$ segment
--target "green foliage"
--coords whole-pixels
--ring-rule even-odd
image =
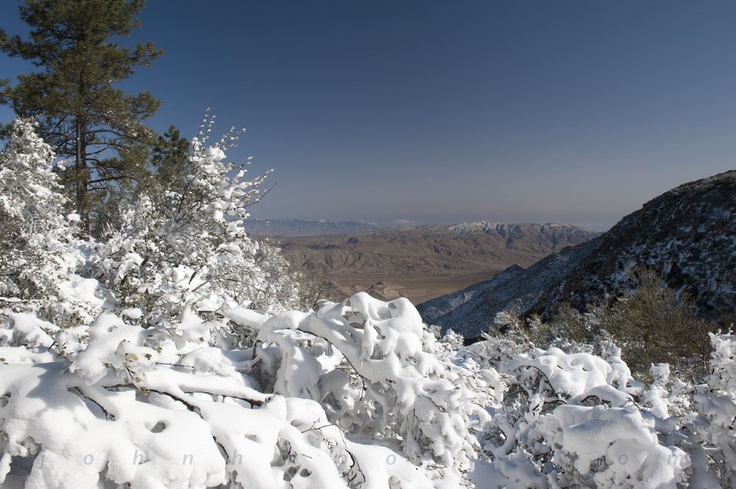
[[[637,267],[631,273],[631,277],[636,285],[636,289],[615,301],[610,307],[606,309],[602,318],[602,326],[613,335],[614,339],[623,348],[623,357],[633,372],[646,377],[649,370],[650,364],[664,362],[672,365],[683,375],[698,378],[704,374],[710,352],[710,342],[708,333],[712,328],[707,321],[696,317],[689,297],[685,294],[678,294],[667,286],[654,270],[644,267]]]
[[[602,334],[598,319],[595,313],[582,314],[576,310],[568,303],[562,303],[559,308],[555,317],[548,323],[543,323],[538,315],[534,315],[527,320],[533,343],[539,347],[546,348],[553,346],[575,350],[580,350],[583,345],[595,345],[601,342]]]
[[[497,314],[494,320],[495,325],[489,329],[489,335],[496,337],[500,336],[515,343],[543,349],[554,347],[573,352],[586,352],[606,357],[612,352],[612,345],[610,335],[602,329],[600,317],[603,309],[593,307],[591,312],[581,313],[567,303],[563,303],[559,308],[556,316],[550,322],[544,322],[539,315],[535,314],[523,319],[511,311],[505,311]]]
[[[638,267],[631,271],[629,278],[634,287],[622,296],[602,305],[588,305],[586,313],[581,313],[566,303],[562,304],[554,318],[548,322],[543,322],[539,316],[534,315],[523,321],[508,311],[496,316],[496,326],[503,326],[500,330],[507,337],[542,348],[557,347],[570,351],[585,351],[606,357],[614,345],[622,349],[622,357],[637,377],[651,381],[650,368],[652,364],[669,363],[680,377],[698,381],[705,375],[711,349],[709,335],[718,327],[707,320],[696,316],[689,295],[672,290],[655,271],[645,267]],[[500,329],[492,328],[490,334]]]
[[[145,170],[145,152],[152,138],[151,131],[140,122],[155,113],[159,106],[159,101],[146,92],[131,96],[113,85],[128,78],[137,66],[147,66],[161,53],[152,43],[140,44],[131,49],[110,41],[111,37],[126,36],[140,23],[134,18],[143,8],[145,0],[27,0],[20,8],[20,18],[30,26],[30,39],[0,31],[0,49],[9,56],[31,61],[40,71],[19,76],[15,86],[6,86],[2,93],[2,102],[11,106],[19,116],[35,118],[39,125],[38,133],[60,156],[73,158],[73,167],[65,173],[65,184],[74,196],[76,208],[87,225],[94,198],[104,201],[105,197],[91,197],[90,192],[104,193],[117,182],[127,179],[136,180]]]
[[[172,125],[163,135],[159,135],[153,146],[151,162],[154,172],[154,183],[162,190],[179,190],[185,188],[187,177],[194,171],[189,156],[190,142],[185,138],[181,137],[179,129]]]
[[[122,153],[121,157],[108,161],[107,164],[116,164],[122,170],[126,164],[134,166],[137,170],[135,178],[121,179],[113,182],[102,191],[92,192],[90,228],[91,235],[97,239],[104,239],[110,228],[121,229],[124,225],[124,218],[120,212],[142,199],[162,200],[159,198],[169,192],[181,193],[187,186],[188,178],[196,171],[190,160],[190,141],[180,136],[179,130],[173,125],[162,135],[158,135],[149,147],[138,147]]]

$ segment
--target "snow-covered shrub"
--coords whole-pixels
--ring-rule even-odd
[[[436,340],[424,330],[418,313],[405,298],[385,304],[361,293],[340,304],[332,304],[312,313],[286,312],[270,317],[245,308],[230,308],[227,319],[258,332],[258,347],[225,349],[208,346],[205,336],[215,328],[193,312],[186,313],[171,327],[176,332],[165,336],[158,330],[130,323],[132,311],[102,313],[85,331],[86,340],[77,342],[62,356],[60,349],[69,342],[69,332],[29,315],[15,314],[0,330],[0,354],[5,365],[0,365],[0,482],[19,481],[30,487],[111,487],[127,483],[132,488],[241,487],[254,488],[295,487],[339,487],[454,488],[468,484],[466,476],[479,449],[478,436],[490,419],[484,406],[497,402],[500,385],[496,374],[446,352],[435,353]]]
[[[695,398],[699,414],[687,425],[692,436],[687,437],[686,443],[693,453],[693,458],[697,461],[696,468],[700,469],[700,487],[717,487],[719,486],[705,477],[707,471],[717,479],[722,487],[733,487],[736,483],[736,386],[736,337],[732,334],[709,334],[713,349],[710,361],[710,373],[706,378],[706,384],[697,387]],[[711,483],[706,486],[705,481]]]
[[[439,337],[439,342],[442,347],[449,351],[455,351],[459,350],[463,347],[464,343],[464,338],[461,334],[455,333],[452,329],[448,329],[446,333],[443,336]],[[435,326],[436,329],[434,330],[430,328],[430,333],[437,338],[439,334],[440,330],[440,326]]]
[[[55,173],[53,173],[54,153],[50,146],[34,133],[32,121],[18,118],[14,121],[10,137],[0,156],[0,207],[9,218],[19,221],[23,232],[27,234],[38,233],[51,235],[57,238],[64,234],[67,223],[63,213],[67,201],[61,192],[62,188]]]
[[[248,207],[261,198],[264,177],[246,181],[246,166],[226,162],[226,150],[237,140],[238,134],[231,131],[218,142],[208,145],[213,118],[205,121],[198,137],[193,139],[189,165],[190,174],[185,180],[183,188],[168,188],[161,192],[140,195],[136,203],[121,212],[123,229],[111,229],[93,257],[94,274],[103,277],[106,285],[120,297],[122,307],[140,309],[142,321],[164,327],[183,313],[185,307],[201,312],[223,311],[237,304],[260,310],[277,310],[296,306],[300,282],[284,258],[270,246],[253,240],[245,232],[242,222],[248,215]]]
[[[643,386],[633,384],[628,368],[616,355],[606,360],[583,352],[566,354],[555,347],[517,355],[508,363],[503,371],[510,381],[503,407],[494,416],[493,436],[488,446],[494,458],[494,465],[508,480],[511,487],[674,487],[685,478],[690,459],[684,451],[673,445],[665,445],[660,441],[661,429],[653,413],[637,405],[633,398],[643,393]]]
[[[384,303],[361,292],[342,303],[323,307],[315,314],[284,313],[263,323],[258,336],[259,349],[256,357],[260,364],[260,378],[276,379],[273,389],[276,393],[313,399],[322,403],[330,420],[351,435],[379,439],[401,451],[409,460],[419,465],[436,466],[443,480],[460,484],[460,475],[468,472],[479,448],[477,436],[489,419],[485,407],[497,400],[501,386],[495,372],[481,368],[470,359],[459,360],[455,365],[452,356],[437,354],[441,347],[425,328],[415,308],[404,298]]]

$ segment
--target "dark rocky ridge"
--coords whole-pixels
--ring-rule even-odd
[[[599,245],[570,273],[560,283],[544,292],[531,310],[546,316],[552,316],[561,302],[568,302],[575,308],[584,309],[585,304],[602,300],[605,295],[619,295],[631,286],[627,272],[637,265],[644,265],[655,270],[673,290],[689,293],[701,315],[719,315],[733,313],[736,306],[736,171],[730,171],[712,177],[685,184],[667,192],[647,203],[639,210],[627,216],[601,237]]]
[[[518,266],[511,267],[487,281],[476,284],[462,290],[421,304],[417,307],[425,322],[442,327],[443,332],[452,329],[468,338],[477,337],[491,326],[497,313],[510,309],[520,312],[526,311],[536,304],[543,292],[556,284],[582,261],[598,243],[599,237],[577,246],[564,248],[561,252],[548,256],[526,269]]]
[[[475,336],[493,322],[496,313],[509,308],[523,315],[537,313],[548,319],[554,316],[561,303],[566,302],[583,311],[587,304],[599,303],[606,298],[620,295],[632,286],[629,271],[638,265],[644,265],[656,271],[674,291],[690,294],[701,316],[719,316],[736,312],[736,170],[718,175],[679,186],[646,203],[641,209],[623,218],[618,224],[598,238],[545,259],[524,271],[511,273],[507,282],[472,285],[471,290],[482,289],[482,293],[470,294],[467,301],[459,301],[457,293],[418,305],[426,321],[456,330],[468,337]]]

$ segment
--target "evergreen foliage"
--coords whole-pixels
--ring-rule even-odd
[[[669,363],[678,369],[678,373],[683,376],[700,378],[704,375],[710,353],[710,340],[708,334],[711,327],[706,320],[696,317],[691,301],[686,293],[677,294],[675,290],[668,288],[662,278],[654,271],[646,267],[637,267],[630,273],[636,288],[617,300],[605,310],[602,319],[602,327],[611,333],[615,340],[623,348],[623,358],[635,373],[645,376],[652,363]]]
[[[182,190],[186,185],[186,177],[192,173],[191,163],[189,157],[190,142],[186,138],[181,137],[179,129],[172,125],[163,135],[159,135],[153,146],[151,160],[153,170],[154,184],[163,190]]]
[[[28,0],[20,8],[20,18],[30,26],[30,36],[27,40],[0,30],[0,49],[9,56],[31,61],[40,71],[19,76],[16,85],[4,87],[2,102],[10,105],[21,117],[33,117],[38,123],[38,133],[62,157],[69,157],[73,162],[71,169],[63,174],[65,183],[74,196],[74,203],[86,227],[89,223],[93,200],[104,197],[106,191],[126,179],[137,179],[145,170],[145,158],[153,135],[141,122],[154,114],[160,103],[147,91],[131,96],[113,85],[131,76],[137,66],[147,66],[161,53],[151,42],[137,45],[133,48],[123,47],[111,39],[126,36],[140,24],[135,18],[143,7],[146,0]]]
[[[680,377],[701,381],[705,376],[711,349],[709,334],[716,329],[716,325],[703,318],[697,317],[689,294],[671,289],[655,271],[640,265],[629,272],[629,278],[632,288],[622,296],[597,305],[588,305],[587,312],[581,314],[568,303],[562,303],[553,319],[546,323],[536,314],[524,321],[508,311],[498,314],[495,320],[496,325],[508,326],[508,334],[516,335],[536,347],[559,347],[568,350],[605,354],[615,342],[622,351],[622,357],[637,377],[651,380],[650,369],[652,364],[669,363]],[[497,336],[496,327],[488,332]]]

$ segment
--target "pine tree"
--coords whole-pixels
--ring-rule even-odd
[[[40,71],[19,76],[15,86],[6,86],[2,93],[2,102],[11,106],[19,116],[34,118],[39,123],[38,134],[52,146],[58,155],[73,160],[72,166],[65,174],[65,181],[85,225],[89,226],[92,193],[101,193],[125,180],[134,180],[146,170],[143,160],[152,141],[151,131],[140,122],[156,113],[160,102],[147,92],[130,95],[113,86],[132,75],[136,66],[147,66],[161,53],[151,42],[136,45],[133,49],[121,46],[109,39],[127,35],[141,23],[134,18],[143,8],[146,0],[26,0],[19,10],[21,19],[31,27],[29,39],[0,30],[0,49],[8,55],[31,61]]]
[[[172,125],[163,135],[159,135],[153,147],[151,161],[155,171],[153,176],[156,184],[159,188],[180,191],[186,186],[186,178],[194,171],[190,158],[190,143],[186,138],[181,137],[179,129]]]

